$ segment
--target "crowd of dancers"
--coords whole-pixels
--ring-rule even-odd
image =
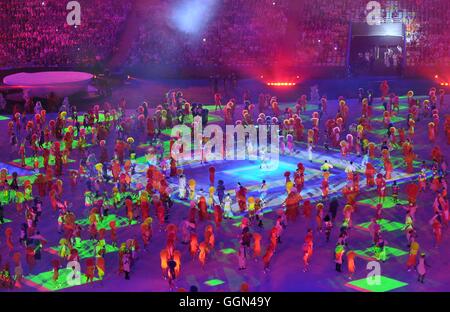
[[[211,258],[217,257],[217,233],[235,219],[239,219],[236,269],[245,270],[250,259],[262,260],[261,271],[268,274],[286,228],[295,225],[299,217],[315,221],[315,227],[306,228],[301,258],[303,271],[307,273],[314,258],[314,242],[322,238],[329,243],[332,231],[338,231],[338,241],[325,248],[334,248],[334,262],[337,273],[345,270],[351,280],[356,269],[355,260],[357,255],[348,242],[352,239],[353,216],[359,212],[357,200],[363,192],[376,191],[378,199],[369,227],[376,261],[386,261],[386,243],[380,223],[383,217],[383,205],[389,196],[398,204],[399,197],[407,200],[404,228],[405,241],[410,249],[405,269],[417,269],[419,282],[424,283],[427,267],[426,256],[416,232],[416,210],[428,210],[435,247],[441,244],[448,225],[447,161],[436,139],[445,135],[450,144],[450,118],[440,115],[445,103],[443,90],[431,89],[425,99],[419,100],[411,90],[407,94],[407,109],[401,111],[399,95],[391,91],[386,81],[380,87],[381,97],[375,98],[373,91],[358,90],[361,115],[351,119],[348,101],[340,96],[336,115],[330,114],[326,96],[310,100],[303,94],[294,105],[282,109],[277,97],[262,93],[254,104],[247,91],[242,101],[234,98],[224,102],[220,94],[214,94],[215,114],[222,115],[226,125],[241,125],[275,124],[280,127],[280,154],[291,155],[306,149],[308,157],[297,163],[295,172],[284,172],[285,190],[282,203],[267,213],[270,203],[270,181],[262,180],[255,193],[237,180],[235,190],[229,192],[231,182],[217,179],[214,164],[203,163],[209,174],[208,188],[203,190],[169,153],[175,141],[163,132],[182,122],[194,128],[196,123],[208,124],[208,109],[198,104],[190,104],[180,91],[168,91],[165,103],[152,108],[146,101],[134,111],[128,110],[125,98],[116,105],[95,105],[83,114],[66,101],[58,113],[47,113],[40,102],[34,103],[31,109],[15,112],[7,127],[11,150],[10,157],[19,156],[18,166],[35,171],[35,178],[23,177],[4,168],[0,170],[0,228],[3,235],[1,241],[0,275],[2,286],[10,288],[20,287],[25,275],[36,274],[35,268],[49,242],[40,232],[42,222],[50,219],[59,242],[58,252],[47,266],[53,270],[53,282],[62,283],[60,273],[67,263],[80,263],[70,266],[74,277],[80,269],[89,284],[114,272],[114,264],[105,260],[107,244],[117,248],[118,273],[130,280],[139,255],[145,258],[145,251],[158,249],[163,279],[167,279],[171,290],[178,288],[176,282],[183,277],[182,256],[198,261],[200,268],[206,268]],[[312,199],[302,192],[309,178],[305,170],[306,162],[313,162],[313,154],[320,150],[328,152],[337,150],[346,164],[345,169],[346,182],[340,194],[330,194],[330,184],[337,182],[330,174],[336,169],[331,161],[326,160],[319,166],[322,173],[320,197]],[[117,221],[103,222],[111,214],[127,218],[126,226],[140,227],[140,237],[133,235],[119,241]],[[427,130],[431,153],[420,158],[414,151],[417,128]],[[398,170],[418,176],[408,180],[402,187],[394,180],[394,155],[400,155],[405,162]],[[383,133],[378,137],[373,136],[374,110],[379,104],[382,108]],[[435,201],[429,207],[420,207],[417,200],[424,192],[432,192]],[[89,240],[94,247],[88,258],[79,259],[84,240]],[[155,231],[164,232],[167,238],[162,249],[152,239]],[[69,195],[83,189],[84,204]],[[6,222],[6,216],[21,223],[19,231]],[[144,183],[134,181],[140,172],[146,178]],[[143,152],[146,161],[139,167],[137,159]],[[406,121],[400,124],[392,120],[404,115]],[[87,216],[87,226],[76,222]],[[179,200],[189,206],[188,211],[179,205]],[[268,219],[275,221],[274,226],[267,228]],[[182,222],[175,221],[174,215],[182,216]],[[169,141],[169,152],[163,144]],[[248,289],[250,285],[244,284],[241,289]],[[342,216],[337,212],[342,205]],[[307,108],[314,103],[313,111]],[[413,162],[422,161],[419,167]],[[144,150],[138,147],[147,144]]]

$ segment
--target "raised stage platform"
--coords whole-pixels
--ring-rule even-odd
[[[61,97],[68,96],[88,90],[88,87],[94,77],[92,74],[84,72],[66,71],[46,71],[44,72],[28,73],[24,72],[12,74],[4,77],[3,82],[6,85],[12,88],[19,88],[28,91],[30,96],[45,97],[52,92]]]

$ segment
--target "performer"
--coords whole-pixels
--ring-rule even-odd
[[[200,250],[198,257],[199,257],[199,261],[201,265],[201,268],[204,269],[205,267],[207,251],[207,247],[208,249],[206,242],[201,242],[199,246],[199,252]]]
[[[225,196],[224,203],[224,218],[227,219],[228,219],[233,215],[231,210],[232,202],[231,195],[229,193]]]
[[[213,230],[213,228],[211,225],[207,225],[207,226],[205,229],[205,241],[207,249],[207,253],[211,252],[214,248],[215,244],[215,238]]]
[[[247,188],[246,188],[239,183],[238,182],[238,187],[236,191],[236,199],[238,203],[239,209],[241,213],[247,210],[247,201],[246,197],[248,192]]]
[[[396,204],[398,203],[399,187],[400,186],[398,186],[396,181],[394,181],[392,187],[392,195],[394,203]]]
[[[197,254],[199,249],[199,245],[197,236],[198,235],[193,232],[190,233],[189,250],[190,254],[193,259],[194,259]]]
[[[184,174],[182,173],[182,169],[180,169],[179,179],[178,182],[179,198],[183,200],[186,199],[186,178]]]
[[[195,200],[196,198],[195,188],[196,186],[196,181],[194,179],[190,179],[188,183],[189,187],[189,199],[191,200]]]
[[[223,180],[219,180],[218,182],[217,189],[217,194],[219,201],[219,202],[222,206],[224,202],[225,188],[224,182]]]
[[[97,257],[96,260],[96,267],[98,275],[99,280],[103,280],[105,273],[105,261],[103,257]]]
[[[376,183],[377,186],[378,200],[379,203],[384,203],[384,199],[386,194],[386,182],[383,177],[382,174],[377,174]]]
[[[215,174],[216,169],[214,168],[216,167],[213,166],[209,167],[208,172],[209,170],[209,177],[210,185],[213,186],[214,186]]]
[[[419,187],[417,184],[413,183],[409,183],[406,187],[405,189],[407,194],[408,202],[411,203],[415,204],[417,199],[417,196],[419,192]]]
[[[424,279],[427,272],[427,267],[430,267],[426,261],[425,258],[426,257],[425,253],[421,253],[421,255],[419,259],[417,267],[418,277],[418,281],[423,284],[424,283]]]
[[[322,226],[323,218],[323,210],[324,206],[323,203],[318,203],[316,206],[316,216],[317,230],[320,232],[322,232],[323,228]]]
[[[31,246],[27,246],[26,249],[26,260],[28,267],[29,273],[31,274],[34,268],[36,263],[35,254],[34,248]]]
[[[95,267],[95,263],[93,258],[88,258],[86,261],[86,273],[87,283],[91,283],[91,285],[94,281]]]
[[[5,239],[7,247],[10,253],[14,250],[14,245],[12,239],[12,229],[11,227],[7,227],[5,231]]]
[[[442,240],[442,225],[440,221],[438,220],[442,217],[441,216],[439,212],[436,212],[435,216],[431,219],[429,223],[431,224],[434,236],[434,246],[437,247],[439,246]]]
[[[172,177],[176,177],[177,175],[178,170],[177,169],[177,163],[175,159],[171,157],[170,160],[170,173],[169,175],[172,179]]]
[[[199,212],[199,220],[202,221],[206,220],[208,219],[207,206],[206,200],[204,196],[200,196],[198,204]]]
[[[147,250],[147,247],[152,236],[151,225],[151,223],[147,221],[141,224],[141,236],[143,241],[144,249],[145,250]],[[147,219],[148,220],[151,218]]]
[[[377,261],[382,261],[383,263],[385,262],[387,258],[386,251],[386,243],[382,237],[383,236],[379,235],[378,240],[379,241],[375,244],[374,251],[374,256]]]
[[[266,203],[267,198],[268,186],[265,180],[262,180],[262,182],[260,186],[259,193],[260,191],[259,199],[264,203]]]
[[[415,267],[417,262],[417,255],[420,247],[417,241],[413,238],[410,247],[409,256],[407,262],[407,266],[408,272],[412,270],[411,269]]]
[[[313,147],[312,142],[308,142],[307,147],[308,159],[311,163],[312,162],[313,156],[313,150],[312,152]]]
[[[214,186],[210,186],[209,189],[209,194],[207,200],[207,205],[210,210],[214,210],[215,199],[214,198],[215,189]]]
[[[312,206],[310,200],[308,199],[304,201],[303,206],[303,215],[306,217],[304,218],[310,219],[312,210]]]
[[[265,274],[269,272],[270,270],[269,268],[271,260],[273,256],[275,249],[276,248],[271,245],[269,245],[269,246],[266,251],[266,252],[263,257],[264,268],[264,272]]]
[[[313,236],[311,228],[310,230],[309,228],[306,236],[305,239],[303,246],[303,261],[304,265],[303,272],[307,272],[309,268],[309,263],[313,253]]]
[[[175,277],[179,277],[180,276],[181,266],[181,252],[179,250],[175,250],[173,254],[173,261],[175,261],[176,265],[175,270],[174,268],[175,276]]]
[[[214,96],[215,105],[215,109],[216,111],[219,110],[219,111],[222,110],[222,97],[220,93],[215,93]]]
[[[347,252],[347,261],[348,275],[349,273],[348,279],[351,280],[355,272],[355,261],[356,253],[352,250],[351,250]]]
[[[329,181],[328,180],[330,173],[330,169],[334,168],[333,165],[328,162],[328,160],[325,160],[324,164],[322,164],[320,168],[323,173],[323,179],[327,181]]]
[[[261,241],[262,237],[261,234],[255,232],[255,233],[252,234],[253,240],[253,258],[254,258],[256,262],[260,256],[261,258]]]
[[[160,251],[160,262],[162,273],[163,278],[166,279],[168,276],[168,261],[169,255],[167,250],[166,248]]]
[[[342,269],[341,269],[343,262],[343,256],[345,252],[345,250],[344,245],[340,244],[338,244],[335,249],[335,257],[336,271],[338,272],[342,272]]]
[[[238,258],[239,266],[238,270],[245,270],[246,268],[246,252],[245,247],[241,244],[238,251]]]
[[[385,176],[386,180],[390,180],[392,177],[393,166],[391,161],[387,159],[384,162],[385,172],[386,172]]]
[[[216,226],[216,228],[220,228],[220,225],[222,221],[223,213],[220,205],[214,205],[214,218]]]

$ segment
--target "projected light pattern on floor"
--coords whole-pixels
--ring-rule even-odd
[[[399,200],[396,203],[392,197],[386,197],[382,203],[383,205],[383,209],[390,209],[395,207],[398,205],[407,205],[409,201],[403,200]],[[375,208],[379,202],[377,197],[373,198],[370,198],[358,201],[357,204],[360,205],[366,205],[371,206]]]
[[[17,180],[19,186],[23,186],[26,180],[27,181],[32,182],[33,184],[37,177],[37,174],[36,174],[34,175],[19,176]],[[8,179],[10,178],[9,176]]]
[[[278,178],[283,177],[283,174],[288,171],[291,172],[291,179],[293,176],[293,174],[297,168],[297,164],[284,162],[285,161],[279,161],[278,167],[274,170],[261,170],[259,163],[254,165],[242,166],[232,169],[221,171],[224,173],[232,176],[237,177],[242,181],[251,182],[260,182],[264,179],[268,181],[272,180],[274,177]],[[309,168],[305,168],[305,176],[310,177],[316,175],[320,175],[321,171]]]
[[[368,131],[371,132],[369,133],[375,134],[379,136],[386,136],[388,132],[388,129],[373,129]],[[398,135],[398,131],[396,130],[395,134]]]
[[[404,226],[404,224],[398,222],[386,220],[387,219],[381,219],[376,222],[381,226],[381,231],[386,232],[392,232],[397,230],[401,230]],[[372,222],[366,222],[357,225],[354,227],[362,230],[369,231],[369,227],[371,223]]]
[[[111,214],[112,215],[105,216],[101,221],[97,223],[97,229],[100,230],[100,229],[111,230],[111,228],[109,224],[112,220],[116,222],[116,226],[117,228],[129,226],[130,224],[129,220],[127,218]],[[82,226],[86,226],[90,225],[89,218],[84,218],[86,219],[81,219],[76,221],[76,223]],[[138,223],[136,220],[132,220],[131,225],[134,225]]]
[[[236,252],[236,250],[232,248],[223,248],[225,249],[221,249],[220,252],[226,255],[233,254],[237,253]]]
[[[396,123],[404,121],[407,119],[401,116],[391,116],[390,121],[392,123]],[[374,118],[373,117],[372,121],[379,122],[384,122],[384,118],[383,116],[379,116]]]
[[[391,161],[393,165],[394,169],[402,168],[406,168],[406,165],[404,159],[400,157],[391,157]],[[414,168],[418,168],[421,164],[421,162],[419,161],[413,161],[413,166]]]
[[[374,247],[370,247],[364,250],[355,250],[355,253],[362,258],[366,259],[367,260],[376,260],[375,253],[375,249]],[[385,248],[386,256],[386,260],[387,260],[392,257],[398,257],[403,256],[408,254],[409,253],[393,247],[387,246]]]
[[[77,150],[79,148],[78,141],[73,141],[72,144],[72,150]],[[66,147],[66,143],[63,141],[61,141],[60,148],[62,152]],[[82,147],[87,148],[92,146],[92,144],[88,143],[87,143]]]
[[[403,282],[381,275],[379,283],[372,284],[372,282],[368,282],[368,278],[365,278],[347,283],[345,286],[352,288],[359,291],[366,292],[386,292],[394,290],[408,285],[408,283]]]
[[[95,257],[95,251],[96,241],[92,240],[83,240],[78,244],[72,247],[74,247],[78,251],[80,258],[80,259],[84,259],[88,258]],[[105,249],[105,253],[111,253],[116,252],[119,250],[118,248],[108,244],[106,244]],[[57,255],[59,254],[60,247],[58,246],[57,246],[49,248],[44,250],[52,254]]]
[[[48,271],[40,273],[36,275],[31,274],[24,277],[23,282],[27,285],[31,287],[36,288],[40,291],[56,291],[77,286],[76,284],[72,285],[67,282],[71,277],[73,275],[73,271],[70,269],[59,269],[59,277],[56,282],[53,279],[53,271]],[[85,274],[81,273],[81,278],[80,285],[83,285],[87,283],[87,278]],[[94,278],[94,282],[99,280],[98,278]]]
[[[213,287],[218,286],[224,284],[225,282],[219,279],[211,279],[207,281],[203,284]]]

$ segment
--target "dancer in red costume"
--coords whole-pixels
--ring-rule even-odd
[[[247,201],[246,197],[248,192],[247,188],[246,188],[239,183],[238,184],[238,189],[236,192],[236,197],[239,207],[240,211],[242,212],[246,211],[247,207]]]
[[[142,223],[141,226],[141,235],[143,242],[144,246],[144,250],[147,250],[147,247],[152,237],[152,232],[151,223]]]
[[[86,261],[86,275],[87,283],[91,283],[91,285],[94,281],[95,275],[95,262],[93,258],[88,258]]]
[[[11,227],[8,227],[5,231],[5,239],[6,245],[10,253],[14,250],[14,246],[12,238],[12,234],[13,232]]]
[[[223,218],[223,213],[222,209],[220,205],[215,205],[214,208],[214,219],[216,226],[217,229],[220,228],[221,223]]]
[[[416,158],[416,155],[412,152],[408,152],[404,157],[404,158],[406,165],[406,172],[408,173],[412,173],[414,172],[413,163]]]
[[[297,218],[299,212],[299,208],[300,202],[302,199],[300,195],[296,190],[297,189],[292,189],[285,200],[284,203],[286,206],[286,212],[287,220],[290,221],[295,221]]]
[[[53,269],[53,273],[52,280],[56,283],[59,277],[59,273],[60,263],[59,259],[55,259],[51,261],[51,262]]]
[[[112,246],[117,247],[117,230],[116,223],[115,221],[111,221],[109,224],[109,225],[111,229],[110,234],[111,238]]]
[[[202,195],[199,199],[198,205],[199,211],[199,219],[200,221],[204,221],[208,219],[207,205],[206,198],[203,196]]]
[[[264,268],[264,272],[265,274],[269,272],[270,270],[269,268],[271,260],[274,254],[275,250],[276,249],[272,246],[274,245],[269,245],[269,246],[266,251],[266,252],[263,257]]]
[[[312,231],[313,230],[309,229],[305,238],[305,240],[303,246],[303,263],[304,265],[303,272],[307,272],[309,268],[310,262],[313,252],[313,236]]]
[[[386,172],[385,176],[386,180],[390,180],[392,177],[393,166],[391,161],[388,159],[387,158],[384,162],[385,172]]]
[[[216,171],[215,167],[211,166],[211,168],[210,166],[208,170],[209,172],[209,177],[210,185],[212,186],[216,185],[214,184],[215,180],[215,171]]]
[[[312,206],[310,200],[308,199],[304,201],[303,206],[303,214],[305,218],[309,220],[311,217],[312,210]]]
[[[384,199],[386,195],[386,182],[382,175],[383,174],[377,174],[376,183],[377,186],[378,200],[379,203],[384,203]]]
[[[418,196],[420,190],[419,185],[418,185],[415,183],[410,183],[406,186],[405,190],[407,195],[407,199],[409,203],[415,204],[417,200],[417,196]]]

